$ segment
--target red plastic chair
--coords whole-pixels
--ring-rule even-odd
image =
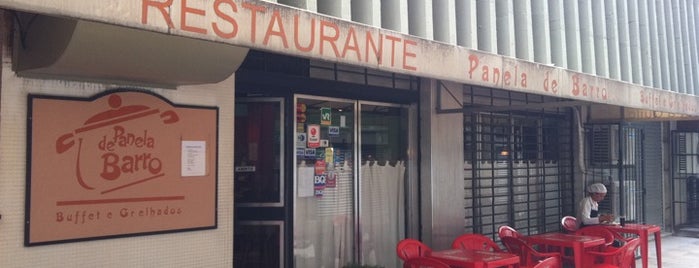
[[[451,247],[454,249],[469,249],[490,251],[499,252],[504,252],[493,240],[486,236],[479,234],[464,234],[453,240]]]
[[[414,257],[404,262],[403,267],[406,268],[449,268],[451,267],[447,264],[439,260],[427,257]]]
[[[513,228],[509,226],[505,225],[501,226],[500,226],[498,230],[498,235],[502,241],[503,236],[504,237],[513,237],[522,239],[525,237],[524,236]]]
[[[605,240],[605,248],[612,245],[616,237],[614,232],[602,226],[596,225],[590,225],[577,230],[575,234],[579,235],[583,235],[603,237]]]
[[[510,253],[520,256],[520,267],[535,267],[541,261],[547,258],[554,257],[560,261],[560,254],[556,252],[549,252],[545,253],[537,251],[529,245],[523,240],[519,238],[513,237],[508,237],[506,236],[501,238],[501,240],[504,245]]]
[[[429,247],[420,241],[415,239],[407,238],[398,242],[397,247],[396,245],[396,250],[398,257],[404,261],[408,261],[410,259],[418,257],[424,257],[429,255],[433,251]]]
[[[640,246],[638,237],[629,241],[621,247],[613,251],[605,252],[589,251],[585,253],[592,256],[592,258],[587,258],[595,263],[586,266],[586,267],[597,268],[624,268],[635,267],[635,253],[636,249]]]
[[[561,220],[561,225],[564,230],[565,231],[569,233],[573,233],[578,230],[579,226],[576,218],[572,216],[564,216]]]
[[[560,258],[556,257],[550,257],[546,259],[545,259],[534,266],[533,268],[561,268],[562,266],[562,264]]]
[[[597,251],[607,252],[612,251],[616,251],[618,247],[613,247],[612,245],[615,239],[615,233],[602,226],[596,225],[591,225],[579,229],[574,233],[577,235],[581,235],[594,236],[601,237],[605,239],[605,244],[601,246],[599,250],[594,250]],[[596,258],[601,258],[600,256]]]
[[[599,236],[605,238],[605,246],[610,248],[615,241],[621,242],[622,244],[626,243],[632,239],[624,236],[620,233],[614,231],[601,225],[590,225],[592,226],[587,226],[580,229],[575,234],[586,235]],[[616,246],[612,248],[617,248]]]

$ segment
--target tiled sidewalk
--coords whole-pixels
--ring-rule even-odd
[[[699,267],[699,238],[683,237],[663,233],[661,244],[662,248],[662,268],[676,268]],[[657,261],[655,251],[655,244],[652,239],[649,243],[649,267],[657,267]],[[636,268],[641,268],[642,266],[639,258],[636,263]]]

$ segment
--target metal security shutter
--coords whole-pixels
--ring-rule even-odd
[[[560,219],[565,215],[571,215],[573,206],[572,201],[573,177],[571,113],[568,108],[547,108],[519,110],[506,110],[494,112],[478,112],[479,108],[473,108],[474,112],[466,110],[464,116],[464,144],[465,160],[464,164],[465,194],[465,231],[483,234],[497,239],[497,228],[502,225],[510,225],[525,234],[531,234],[556,231],[560,231]],[[474,106],[483,105],[507,107],[524,104],[534,107],[541,103],[554,101],[541,96],[482,88],[468,87],[465,91],[464,101]]]
[[[644,173],[645,177],[644,184],[644,195],[643,202],[645,209],[645,223],[663,226],[664,211],[663,207],[662,168],[662,139],[662,132],[661,123],[655,122],[648,123],[635,123],[634,125],[643,129],[644,137],[643,147],[644,155]]]

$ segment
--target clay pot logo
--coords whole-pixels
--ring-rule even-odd
[[[122,105],[122,98],[117,94],[111,94],[108,99],[110,109],[96,114],[88,118],[83,125],[68,133],[62,135],[56,139],[55,146],[56,153],[63,154],[72,150],[76,153],[75,170],[76,182],[83,188],[89,190],[100,188],[102,194],[118,190],[163,176],[163,163],[153,152],[158,140],[144,127],[133,127],[135,122],[142,120],[153,120],[154,115],[160,118],[156,121],[165,124],[172,124],[179,121],[178,114],[171,110],[163,111],[143,105]],[[123,174],[138,175],[129,177],[128,182],[112,184],[106,190],[100,181],[119,182]],[[97,166],[93,165],[96,160],[98,162]],[[89,160],[91,164],[86,164]]]

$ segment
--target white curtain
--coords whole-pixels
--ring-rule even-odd
[[[353,195],[353,185],[351,167],[345,166],[334,170],[338,175],[335,187],[324,188],[322,196],[296,197],[296,204],[294,234],[294,255],[295,267],[332,267],[339,268],[353,261],[354,230]],[[359,221],[361,256],[360,263],[391,268],[401,266],[394,249],[397,243],[404,235],[404,187],[405,163],[399,162],[394,164],[370,162],[361,165],[360,188],[360,217]],[[312,173],[313,166],[300,166],[297,172],[299,176],[307,176]]]
[[[396,243],[404,236],[404,183],[405,167],[404,162],[398,162],[393,165],[386,163],[378,163],[374,161],[365,163],[361,166],[360,197],[360,209],[361,255],[363,264],[376,265],[386,267],[400,267],[395,251]]]
[[[353,254],[354,235],[353,220],[353,175],[351,167],[343,166],[333,170],[337,174],[336,185],[323,189],[322,195],[308,196],[297,196],[296,200],[294,218],[294,257],[295,267],[339,268],[352,262]],[[309,179],[299,177],[308,176],[313,176],[313,166],[306,166],[302,164],[297,171],[298,180]]]

